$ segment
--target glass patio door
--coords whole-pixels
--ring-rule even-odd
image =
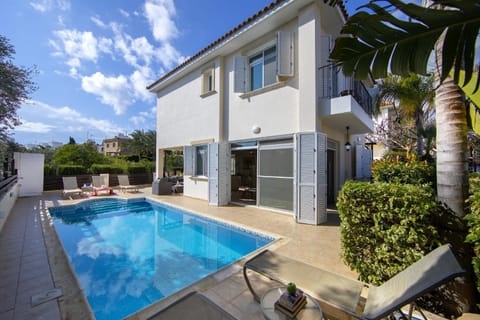
[[[285,211],[293,212],[294,204],[294,169],[293,140],[289,139],[278,141],[268,141],[260,142],[258,153],[258,195],[259,197],[258,202],[259,206],[269,207]]]

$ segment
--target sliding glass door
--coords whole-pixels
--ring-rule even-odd
[[[293,187],[294,175],[293,164],[294,166],[293,143],[292,139],[277,141],[270,141],[260,142],[258,150],[258,181],[259,199],[258,203],[260,206],[269,207],[286,211],[293,211],[294,192]]]

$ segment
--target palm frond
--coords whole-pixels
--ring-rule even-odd
[[[399,0],[373,0],[359,9],[363,10],[349,18],[341,33],[344,35],[336,39],[335,46],[330,56],[331,61],[342,66],[344,74],[359,79],[365,79],[370,71],[375,78],[385,78],[389,72],[403,76],[407,76],[409,72],[426,75],[429,58],[439,37],[445,32],[445,38],[442,53],[442,61],[441,80],[445,79],[453,68],[454,80],[462,87],[471,81],[475,81],[474,86],[476,92],[480,85],[479,77],[471,77],[479,72],[474,69],[475,46],[480,28],[480,0],[432,0],[433,4],[443,6],[443,10],[433,7],[425,8],[412,3],[406,4]],[[465,70],[464,83],[460,83],[460,70]],[[405,20],[396,17],[400,11],[406,16]],[[388,3],[382,6],[378,3]]]

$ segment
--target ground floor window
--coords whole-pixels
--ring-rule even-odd
[[[195,149],[195,175],[198,176],[208,176],[208,146],[206,145],[202,145],[200,146],[196,146]]]

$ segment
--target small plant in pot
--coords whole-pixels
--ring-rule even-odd
[[[291,282],[287,284],[287,291],[289,295],[294,296],[296,295],[297,287],[296,289],[296,284],[292,282]]]

